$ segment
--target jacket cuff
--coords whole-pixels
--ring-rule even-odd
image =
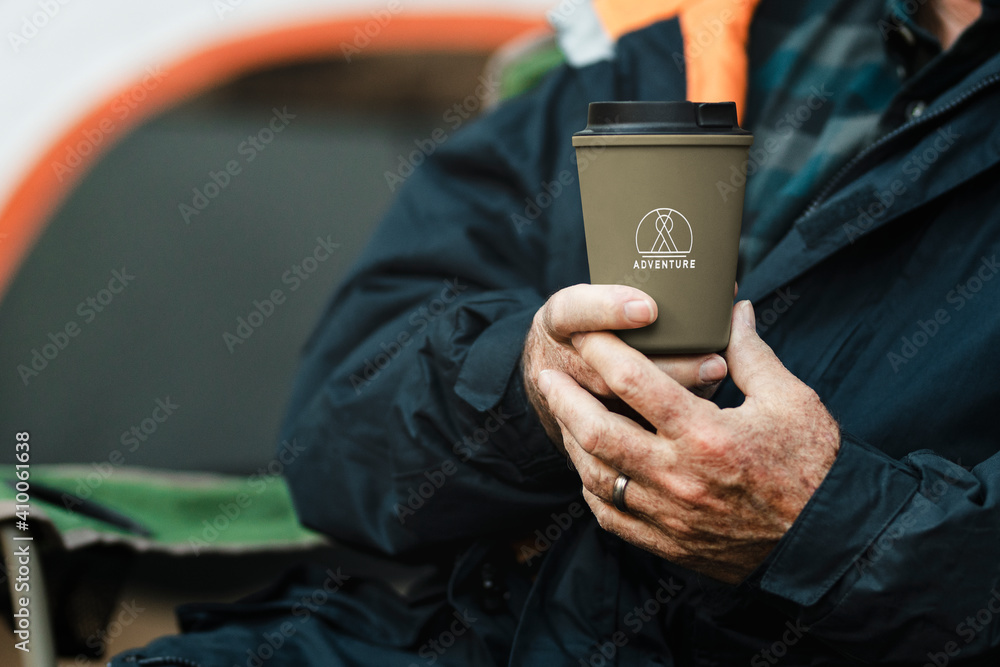
[[[802,606],[814,606],[863,554],[918,490],[919,480],[899,462],[848,433],[842,433],[839,453],[829,472],[791,528],[781,540],[762,567],[751,579],[759,579],[761,590]]]
[[[524,474],[535,479],[566,472],[567,466],[565,457],[551,442],[527,396],[523,381],[521,364],[524,342],[537,310],[534,306],[522,311],[508,315],[489,325],[476,339],[470,348],[457,378],[455,389],[456,394],[479,413],[492,411],[506,422],[510,421],[517,431],[517,437],[497,439],[494,445]]]
[[[459,372],[455,387],[456,394],[477,411],[484,412],[501,404],[521,359],[524,341],[536,310],[529,309],[524,311],[501,318],[484,329],[471,346]]]

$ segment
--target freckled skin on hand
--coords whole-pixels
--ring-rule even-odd
[[[747,397],[739,408],[721,409],[693,393],[650,360],[606,331],[571,335],[572,347],[603,384],[587,378],[621,399],[653,426],[653,433],[634,420],[610,410],[570,372],[556,368],[539,372],[537,389],[560,430],[564,447],[581,478],[584,496],[602,527],[627,541],[671,561],[726,582],[739,583],[762,562],[794,522],[835,461],[840,442],[839,427],[813,391],[789,372],[755,332],[752,306],[745,301],[734,308],[732,339],[724,354],[733,380]],[[631,478],[625,494],[629,513],[619,512],[611,503],[612,486],[620,472]]]

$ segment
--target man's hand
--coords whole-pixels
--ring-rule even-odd
[[[540,387],[562,429],[565,446],[583,480],[584,495],[602,527],[629,542],[669,560],[729,583],[741,582],[762,561],[791,526],[832,465],[840,445],[839,428],[813,391],[789,372],[756,333],[751,303],[742,301],[734,310],[731,341],[725,353],[732,379],[747,397],[740,407],[726,410],[693,395],[643,356],[608,333],[575,334],[572,341],[581,356],[611,390],[657,428],[653,434],[629,418],[611,412],[568,375],[555,369],[541,373]],[[618,512],[612,504],[612,487],[620,471],[631,477],[624,496],[629,513]]]
[[[550,412],[547,403],[537,387],[538,375],[543,369],[553,369],[569,375],[580,386],[592,394],[605,400],[613,408],[617,399],[600,374],[581,357],[571,340],[575,333],[639,328],[656,320],[657,310],[654,300],[639,289],[618,285],[595,285],[579,284],[556,292],[537,312],[526,339],[522,358],[526,391],[550,438],[560,447],[562,440],[560,429]],[[662,372],[668,374],[681,385],[703,396],[710,396],[726,376],[726,363],[719,354],[651,357],[651,363]]]

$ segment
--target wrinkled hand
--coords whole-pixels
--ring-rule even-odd
[[[539,373],[544,369],[558,370],[574,379],[578,385],[600,399],[612,410],[632,412],[619,401],[600,374],[583,359],[571,340],[575,333],[613,330],[632,329],[647,325],[656,320],[657,308],[653,299],[640,290],[628,286],[580,284],[559,290],[537,311],[526,339],[522,359],[526,392],[550,438],[560,447],[562,442],[561,431],[537,385]],[[726,363],[720,355],[714,354],[657,356],[649,358],[653,365],[681,385],[703,396],[710,396],[726,376]]]
[[[584,495],[602,527],[629,542],[669,560],[729,583],[740,582],[757,567],[791,526],[832,465],[840,445],[839,428],[814,392],[789,372],[756,333],[751,303],[742,301],[734,310],[731,341],[725,353],[732,379],[746,397],[740,408],[722,409],[692,394],[641,355],[607,332],[574,335],[573,342],[583,360],[600,375],[608,387],[656,428],[653,434],[634,421],[610,411],[568,375],[556,369],[542,373],[540,387],[562,429],[566,449],[583,481]],[[620,471],[631,477],[624,496],[629,513],[621,513],[612,505],[612,487]]]

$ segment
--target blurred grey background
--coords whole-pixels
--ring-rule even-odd
[[[452,105],[474,92],[484,63],[482,56],[378,56],[353,63],[315,62],[256,73],[207,93],[148,122],[112,148],[69,196],[26,261],[0,306],[0,423],[5,434],[31,430],[32,463],[106,464],[118,450],[126,465],[241,473],[253,471],[272,457],[299,350],[322,307],[362,247],[392,197],[385,175],[437,128],[452,132],[443,116]],[[222,338],[277,288],[286,297],[244,343],[229,348]],[[242,170],[187,224],[178,210],[234,159]],[[276,107],[296,115],[252,161],[241,143],[267,126]],[[319,236],[340,245],[328,260],[306,265],[314,270],[295,291],[285,273],[313,254]],[[51,343],[49,333],[66,345],[38,374],[23,381],[17,366],[31,367],[33,351]],[[119,294],[103,293],[116,270],[135,276]],[[152,421],[158,403],[177,405],[163,422]],[[78,335],[67,339],[59,335],[71,321],[80,326]],[[0,462],[13,463],[13,447],[0,448]],[[98,312],[86,300],[114,298]]]

